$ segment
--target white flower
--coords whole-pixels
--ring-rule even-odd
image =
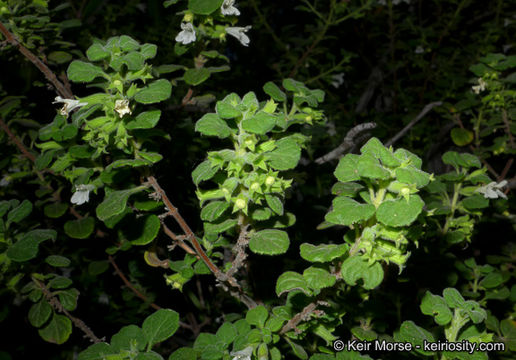
[[[251,29],[251,26],[247,26],[245,27],[228,27],[225,29],[226,33],[236,38],[240,41],[242,45],[247,46],[249,45],[250,41],[249,37],[244,33]]]
[[[80,100],[68,99],[64,99],[59,96],[58,95],[53,103],[64,103],[63,107],[60,110],[60,114],[64,116],[68,116],[69,113],[75,109],[89,104],[85,103],[81,103]]]
[[[221,11],[222,15],[226,16],[227,15],[234,15],[238,16],[240,15],[240,11],[235,7],[234,6],[235,0],[224,0],[224,1],[221,7]]]
[[[253,351],[253,347],[249,346],[244,349],[236,352],[232,352],[231,351],[230,356],[233,356],[232,360],[251,360],[251,356]]]
[[[89,201],[89,192],[96,188],[95,187],[94,185],[87,185],[81,184],[75,186],[75,192],[72,196],[70,200],[72,204],[80,205],[84,203]]]
[[[344,82],[344,73],[339,73],[331,76],[332,80],[331,85],[336,88],[339,88]]]
[[[486,89],[486,87],[487,83],[481,78],[479,78],[478,81],[478,85],[476,86],[472,86],[472,89],[475,94],[478,94]]]
[[[128,105],[129,105],[129,100],[125,99],[123,100],[116,100],[115,103],[115,111],[118,112],[120,118],[121,118],[126,114],[132,114],[132,112]]]
[[[8,185],[9,185],[11,178],[7,175],[3,177],[0,181],[0,187],[4,187]]]
[[[181,22],[181,27],[182,31],[176,36],[175,40],[185,45],[196,41],[196,35],[195,30],[191,22],[183,22],[182,24]]]
[[[477,192],[481,194],[486,198],[492,199],[496,199],[500,197],[506,199],[507,199],[507,197],[500,189],[506,186],[508,181],[504,180],[500,182],[501,183],[492,182],[487,185],[486,185],[475,190],[475,192]]]
[[[417,54],[421,54],[425,52],[424,48],[420,45],[418,45],[415,50],[416,55]]]

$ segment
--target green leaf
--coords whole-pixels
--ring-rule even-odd
[[[288,234],[284,231],[273,229],[267,229],[252,234],[249,241],[249,247],[252,252],[259,254],[272,255],[276,255],[285,253],[288,249],[289,245],[289,239]]]
[[[32,305],[29,311],[28,316],[29,322],[35,327],[40,327],[47,322],[52,314],[52,308],[45,299],[41,299],[40,301]]]
[[[223,0],[189,0],[188,3],[188,9],[194,13],[194,14],[203,15],[208,15],[217,10],[222,6]]]
[[[38,331],[40,335],[45,341],[57,344],[62,344],[67,341],[72,331],[72,324],[70,319],[64,315],[54,314],[49,324],[43,328]]]
[[[308,285],[311,289],[318,290],[329,287],[333,286],[336,282],[336,276],[331,274],[326,270],[322,268],[311,266],[304,271],[303,275]]]
[[[459,153],[452,151],[450,151],[445,153],[442,157],[442,161],[446,164],[451,165],[457,169],[461,167],[465,168],[469,168],[473,167],[480,168],[481,166],[480,160],[475,156],[471,154],[467,153]]]
[[[243,129],[249,132],[262,135],[268,132],[273,129],[276,123],[276,118],[274,115],[267,113],[263,111],[260,111],[253,116],[249,118],[244,119],[241,124]]]
[[[285,93],[276,85],[272,82],[267,82],[263,87],[264,92],[270,96],[274,100],[279,102],[286,101],[287,98]]]
[[[27,200],[23,200],[23,202],[11,210],[9,212],[7,216],[7,224],[12,223],[17,223],[21,221],[29,215],[32,211],[33,206],[31,202]]]
[[[60,289],[64,289],[72,285],[72,280],[66,277],[62,276],[55,275],[49,282],[48,285],[49,288]]]
[[[485,208],[489,206],[489,199],[488,199],[483,196],[479,194],[475,194],[473,195],[468,197],[464,199],[460,202],[467,210],[474,210],[481,209]]]
[[[50,265],[56,267],[67,267],[70,265],[71,261],[67,258],[63,256],[55,255],[50,255],[44,260]]]
[[[198,360],[197,351],[191,348],[183,347],[184,348],[180,348],[175,351],[169,356],[168,360]]]
[[[275,213],[279,215],[283,215],[284,212],[283,203],[279,197],[278,196],[266,194],[265,197],[266,201],[268,205]]]
[[[205,68],[192,68],[194,69],[189,69],[185,71],[184,77],[184,81],[188,84],[194,86],[201,84],[209,78],[211,74],[209,70]]]
[[[403,183],[408,184],[414,184],[417,188],[421,188],[427,185],[430,181],[430,174],[420,170],[413,166],[408,166],[406,167],[401,167],[396,169],[395,172],[397,180]]]
[[[223,343],[228,345],[232,343],[237,336],[238,335],[236,327],[231,323],[230,322],[226,322],[217,330],[216,334],[217,338]]]
[[[400,227],[409,225],[416,220],[416,219],[421,212],[424,205],[423,200],[417,195],[410,195],[408,202],[403,198],[392,200],[387,200],[381,203],[377,210],[376,215],[378,221],[387,226]]]
[[[167,99],[171,96],[171,92],[172,88],[171,84],[168,80],[160,79],[153,82],[149,85],[141,90],[134,96],[134,100],[140,103],[146,104],[150,104],[159,102]]]
[[[119,38],[119,44],[120,48],[124,51],[132,51],[136,50],[140,48],[140,44],[134,39],[127,35],[121,35]]]
[[[487,274],[479,283],[480,286],[486,289],[491,289],[497,287],[503,283],[504,282],[503,275],[499,272],[497,271]]]
[[[308,243],[303,243],[300,247],[300,254],[302,258],[308,261],[313,262],[329,262],[335,259],[340,257],[346,253],[347,249],[347,245],[344,244],[340,245],[330,244],[326,245],[324,244],[316,246]]]
[[[445,299],[440,296],[431,294],[429,291],[427,291],[421,302],[420,308],[423,314],[433,316],[437,324],[441,325],[445,325],[449,323],[452,319],[453,315],[446,302]]]
[[[201,181],[209,180],[210,179],[216,174],[220,167],[216,166],[212,166],[211,161],[209,160],[205,160],[200,164],[196,167],[192,173],[192,179],[195,185],[198,186]]]
[[[72,55],[66,52],[62,51],[54,51],[48,54],[48,60],[57,64],[62,64],[70,62],[73,59]]]
[[[311,292],[309,288],[305,278],[301,274],[291,271],[287,271],[279,276],[276,285],[276,294],[279,296],[286,292],[289,292],[295,290],[299,290],[303,291],[306,295],[310,296]]]
[[[228,102],[223,101],[219,101],[216,105],[216,112],[219,117],[223,119],[229,119],[236,118],[242,115],[241,112]]]
[[[74,288],[64,290],[60,291],[57,292],[59,299],[65,310],[71,311],[75,310],[77,306],[77,300],[79,295],[79,291],[78,290]]]
[[[254,325],[260,328],[263,328],[267,319],[269,315],[267,309],[262,305],[260,305],[256,307],[249,310],[246,315],[246,320],[250,325]]]
[[[415,352],[428,356],[434,355],[434,352],[424,350],[424,343],[434,343],[435,339],[431,333],[423,328],[419,327],[412,321],[404,321],[401,325],[399,331],[395,332],[394,336],[395,342],[408,342],[412,344]]]
[[[114,349],[108,344],[104,342],[100,342],[90,346],[85,350],[80,353],[77,360],[104,360],[107,358],[115,360],[120,360],[115,356],[119,356],[119,351]]]
[[[452,288],[447,288],[443,290],[443,296],[448,306],[453,309],[454,308],[462,308],[465,306],[466,302],[465,300],[460,293],[456,289]]]
[[[361,151],[362,154],[370,154],[381,161],[383,165],[392,168],[397,167],[401,165],[400,161],[395,157],[393,153],[382,144],[377,138],[373,137],[366,144],[362,146]]]
[[[308,355],[304,349],[303,347],[289,339],[290,338],[285,337],[284,339],[288,342],[292,349],[295,355],[299,358],[303,360],[304,360],[308,359]]]
[[[390,175],[389,171],[384,168],[380,164],[378,159],[374,157],[370,154],[364,154],[359,157],[357,165],[358,174],[363,177],[369,178],[375,180],[384,180],[389,179]]]
[[[368,204],[362,204],[350,198],[343,196],[338,196],[333,201],[333,210],[326,214],[325,220],[334,224],[344,225],[349,226],[358,222],[366,221],[375,214],[375,209],[374,205]]]
[[[66,234],[72,238],[79,239],[86,239],[92,234],[94,229],[95,221],[93,217],[87,217],[80,219],[67,221],[64,225],[64,230]]]
[[[18,241],[11,246],[7,251],[7,255],[11,260],[19,262],[26,261],[36,257],[38,250],[39,244],[44,241],[51,239],[51,240],[55,240],[57,235],[56,231],[50,230],[36,229],[38,230],[33,230],[27,233]]]
[[[68,204],[62,203],[51,203],[53,204],[49,204],[44,207],[44,215],[50,218],[58,218],[62,216],[68,209]]]
[[[292,169],[296,167],[299,161],[301,154],[301,149],[294,139],[290,137],[285,138],[281,139],[276,142],[276,149],[271,152],[267,153],[266,156],[269,160],[269,165],[273,168],[277,170],[287,170]]]
[[[358,161],[361,156],[354,154],[348,154],[341,158],[337,167],[334,174],[337,179],[342,182],[348,182],[353,181],[360,180],[360,176],[358,172]]]
[[[141,46],[140,52],[145,59],[151,59],[155,57],[157,53],[157,46],[154,44],[146,43]]]
[[[363,286],[366,289],[372,289],[378,286],[383,281],[384,273],[381,264],[377,262],[371,265],[361,256],[353,256],[346,259],[341,266],[341,274],[343,279],[350,285],[355,286],[357,280],[362,279],[364,283]]]
[[[179,317],[178,313],[170,309],[160,309],[145,319],[142,326],[143,331],[148,344],[148,350],[155,344],[165,340],[172,336],[175,333],[179,326]]]
[[[105,75],[101,68],[92,64],[77,60],[74,60],[69,66],[67,72],[68,77],[70,81],[77,82],[90,82],[97,77]]]
[[[228,219],[220,223],[214,224],[216,223],[204,223],[204,230],[205,234],[218,234],[222,232],[226,231],[232,228],[237,225],[237,220],[235,219]]]
[[[131,130],[136,129],[149,129],[154,128],[157,124],[160,118],[161,114],[161,110],[153,110],[151,111],[143,112],[138,115],[134,120],[127,123],[126,128]]]
[[[213,201],[206,205],[201,211],[201,218],[203,221],[207,221],[211,222],[219,218],[225,211],[229,206],[229,203],[228,203],[224,201]]]
[[[101,44],[97,43],[95,43],[89,47],[86,52],[87,58],[91,61],[98,61],[109,57],[110,56],[110,52],[104,48]]]
[[[473,141],[474,137],[474,133],[469,130],[462,128],[453,128],[451,131],[451,137],[453,142],[458,146],[465,146],[469,144]]]
[[[226,138],[231,134],[231,130],[224,120],[219,118],[217,114],[212,113],[208,113],[198,120],[195,126],[195,131],[196,131],[208,136],[216,136],[220,138]]]
[[[121,328],[119,332],[112,336],[111,341],[111,345],[114,351],[131,350],[133,346],[140,351],[144,350],[147,343],[145,335],[142,329],[135,325],[128,325]]]
[[[161,225],[159,218],[153,214],[150,214],[137,218],[134,226],[131,226],[131,233],[127,235],[129,239],[133,245],[147,245],[155,239],[159,232]]]
[[[96,212],[97,216],[101,221],[105,221],[109,218],[122,213],[126,209],[127,203],[128,198],[133,194],[141,191],[145,188],[141,187],[137,187],[132,189],[118,191],[114,191],[108,194],[105,198],[103,202],[96,208]]]

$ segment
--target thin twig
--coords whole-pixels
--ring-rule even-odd
[[[145,302],[147,302],[147,297],[135,288],[126,277],[122,271],[121,271],[111,255],[108,256],[108,261],[110,262],[118,276],[121,278],[124,283],[129,289],[135,293],[135,295],[142,299]],[[158,310],[162,308],[154,303],[150,303],[149,306],[150,306],[156,310]]]
[[[158,196],[163,202],[168,210],[167,214],[173,217],[181,228],[185,235],[185,239],[190,241],[196,253],[207,266],[219,282],[221,287],[249,307],[252,308],[257,306],[256,302],[243,292],[243,290],[234,277],[228,276],[219,269],[210,259],[204,251],[197,240],[195,235],[189,226],[183,218],[176,207],[172,203],[157,181],[155,177],[149,176],[147,179],[149,184],[152,186]],[[236,291],[227,288],[224,284],[226,282],[236,289]],[[176,239],[171,237],[174,241]]]
[[[420,120],[432,109],[437,106],[441,106],[442,102],[440,101],[436,101],[438,102],[433,102],[426,105],[420,113],[408,124],[399,132],[393,137],[384,144],[388,147],[392,145],[402,137]]]
[[[54,86],[59,95],[65,98],[73,98],[73,94],[59,81],[54,73],[36,56],[29,50],[23,46],[5,26],[1,21],[0,24],[0,32],[5,36],[7,41],[15,47],[30,61],[35,65]]]
[[[0,126],[6,133],[10,139],[18,148],[23,155],[28,159],[34,163],[36,159],[34,155],[29,152],[25,146],[10,130],[6,123],[0,117]]]
[[[83,332],[88,339],[94,343],[98,343],[103,341],[103,339],[98,338],[88,326],[82,320],[71,315],[63,306],[57,297],[55,297],[47,287],[40,281],[32,277],[33,282],[39,286],[49,304],[56,310],[62,313],[71,320],[73,324]]]
[[[309,320],[310,316],[315,312],[318,305],[329,305],[323,301],[315,301],[305,306],[302,311],[298,313],[290,320],[284,325],[280,331],[280,336],[292,330],[298,332],[297,325],[303,321]]]
[[[346,150],[351,149],[354,145],[353,139],[360,133],[366,130],[374,129],[377,125],[373,122],[369,122],[367,123],[359,124],[348,131],[343,141],[339,146],[323,156],[314,161],[318,164],[322,164],[332,160],[340,157]]]
[[[178,245],[182,248],[189,254],[194,255],[199,259],[201,259],[200,258],[193,249],[190,248],[184,241],[182,237],[177,235],[173,232],[165,225],[163,221],[161,221],[165,234],[171,238],[172,239],[176,241],[177,245]]]

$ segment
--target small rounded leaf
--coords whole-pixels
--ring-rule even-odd
[[[143,331],[148,344],[151,346],[159,342],[166,340],[176,332],[179,326],[179,314],[173,310],[169,309],[160,309],[145,319],[142,326]]]
[[[273,229],[267,229],[255,233],[250,237],[249,246],[254,253],[268,255],[275,255],[282,254],[286,252],[289,246],[289,239],[288,234],[284,231]]]

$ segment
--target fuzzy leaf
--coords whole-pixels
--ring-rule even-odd
[[[93,217],[86,217],[81,219],[67,221],[64,225],[64,230],[66,234],[72,238],[79,239],[85,239],[89,237],[93,233],[94,227],[95,222]]]
[[[147,104],[156,103],[168,99],[171,95],[171,91],[172,89],[171,84],[168,80],[160,79],[153,82],[149,85],[141,90],[134,96],[134,100],[140,103]]]
[[[326,270],[322,268],[311,266],[304,271],[303,275],[308,285],[311,289],[318,290],[329,287],[333,286],[336,282],[336,276],[331,274]]]
[[[149,348],[157,343],[165,340],[172,336],[175,333],[179,326],[179,316],[177,312],[169,309],[161,309],[147,317],[143,323],[142,328]]]
[[[360,180],[360,176],[358,173],[358,161],[360,157],[354,154],[348,154],[341,158],[337,167],[334,174],[337,179],[342,182],[346,182]]]
[[[416,220],[416,219],[421,212],[424,205],[423,200],[417,195],[410,195],[408,202],[403,198],[392,200],[388,200],[381,203],[377,210],[376,215],[378,221],[387,226],[400,227],[409,225]]]
[[[51,240],[55,240],[57,235],[56,231],[50,230],[36,229],[38,230],[33,230],[27,233],[19,240],[10,247],[7,251],[7,255],[11,260],[19,262],[26,261],[36,257],[38,250],[39,244],[44,241],[51,239]]]
[[[289,137],[276,141],[276,149],[266,154],[267,158],[269,159],[269,163],[271,167],[277,170],[287,170],[292,169],[296,167],[299,161],[301,154],[301,149],[294,139]]]
[[[282,254],[286,252],[289,246],[289,241],[288,234],[284,231],[273,229],[267,229],[255,233],[251,235],[249,242],[249,246],[250,250],[257,254],[274,255]]]
[[[160,118],[161,114],[161,110],[153,110],[151,111],[143,112],[138,115],[134,120],[127,123],[126,128],[129,129],[149,129],[154,128],[157,124]]]
[[[329,262],[345,254],[347,250],[347,245],[324,244],[316,246],[308,243],[305,243],[300,245],[300,253],[302,258],[308,261],[313,262]]]
[[[378,286],[383,281],[384,273],[381,264],[377,262],[372,265],[369,264],[368,261],[360,256],[353,256],[344,261],[341,267],[341,274],[343,279],[350,285],[355,286],[357,280],[362,279],[364,283],[363,286],[366,289],[372,289]]]
[[[111,192],[107,195],[102,203],[96,208],[96,212],[97,216],[100,220],[104,221],[116,215],[123,213],[127,206],[127,201],[130,196],[135,193],[139,192],[144,189],[140,187],[135,188],[131,189],[116,191]]]
[[[295,290],[299,290],[303,291],[307,295],[311,296],[311,291],[310,291],[307,283],[305,278],[301,274],[291,271],[287,271],[279,276],[276,285],[276,294],[279,296],[286,292],[289,292]]]
[[[38,331],[40,335],[45,341],[57,344],[62,344],[67,341],[72,331],[72,325],[71,320],[67,317],[63,315],[58,314],[54,314],[49,324],[43,328]]]
[[[208,136],[216,136],[220,138],[226,138],[231,134],[231,130],[225,121],[219,118],[217,114],[210,113],[205,115],[199,120],[198,120],[195,126],[195,131],[196,131]]]
[[[208,15],[212,13],[220,8],[224,0],[188,0],[188,9],[195,14],[202,15]]]
[[[92,64],[77,60],[74,60],[69,66],[67,72],[68,77],[70,81],[77,82],[89,82],[98,77],[104,74],[101,68]]]
[[[355,223],[368,220],[375,213],[375,209],[374,205],[368,204],[361,204],[354,200],[344,196],[338,196],[333,201],[333,210],[325,215],[325,220],[334,224],[350,226]]]

